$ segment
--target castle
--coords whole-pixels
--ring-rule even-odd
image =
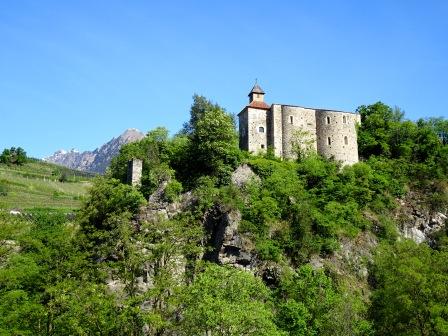
[[[281,104],[273,104],[269,105],[264,102],[265,93],[256,82],[249,94],[249,104],[238,114],[239,120],[240,148],[254,153],[265,152],[268,147],[272,147],[275,155],[284,158],[295,158],[294,141],[303,148],[306,141],[307,146],[326,157],[331,157],[345,164],[353,164],[359,161],[357,142],[356,125],[361,122],[360,115],[350,112],[312,108]]]

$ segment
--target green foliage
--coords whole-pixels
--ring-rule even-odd
[[[9,149],[4,149],[1,155],[0,156],[0,163],[8,164],[9,165],[22,165],[27,162],[27,158],[26,153],[23,148],[19,147],[12,147]]]
[[[340,293],[338,293],[331,279],[320,270],[313,270],[311,266],[305,265],[299,268],[296,272],[285,272],[282,277],[278,293],[281,300],[278,306],[277,318],[277,325],[283,330],[292,335],[367,335],[370,329],[370,324],[365,318],[362,305],[356,302],[350,302]]]
[[[182,318],[180,325],[180,331],[182,335],[196,335],[209,333],[213,335],[280,335],[273,321],[273,315],[269,303],[269,291],[260,280],[246,272],[210,264],[205,267],[203,272],[199,274],[192,284],[186,288],[182,296],[183,307],[181,312]]]
[[[446,146],[438,134],[446,129],[446,121],[442,119],[429,119],[427,122],[421,119],[416,122],[407,121],[403,121],[404,113],[398,109],[393,109],[379,102],[372,105],[359,107],[357,111],[361,114],[362,123],[359,129],[358,137],[359,151],[361,156],[367,159],[373,156],[400,160],[401,172],[407,172],[407,174],[401,174],[410,177],[416,177],[420,180],[436,177],[447,176],[446,164],[448,159]]]
[[[376,283],[373,295],[371,312],[375,325],[377,335],[448,335],[448,307],[446,301],[448,294],[447,284],[448,280],[447,252],[432,250],[424,244],[418,245],[411,241],[404,241],[389,245],[382,245],[377,251],[373,268]]]
[[[84,236],[84,240],[85,248],[89,249],[97,258],[101,257],[105,258],[115,251],[121,227],[124,225],[129,225],[129,219],[131,215],[137,213],[140,207],[145,201],[142,194],[129,185],[126,185],[115,179],[109,179],[98,177],[94,183],[80,213],[80,219],[81,231]]]
[[[197,118],[193,118],[194,114],[195,106],[192,107],[192,119],[190,122],[192,126],[191,139],[191,154],[194,159],[192,163],[193,172],[199,175],[206,175],[216,177],[219,184],[228,184],[230,175],[237,165],[240,159],[240,152],[238,147],[237,136],[234,120],[231,115],[227,114],[224,109],[216,105],[209,104],[200,114]]]

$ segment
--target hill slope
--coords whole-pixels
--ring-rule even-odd
[[[36,160],[32,160],[22,166],[11,166],[0,164],[0,208],[11,209],[13,208],[26,209],[38,207],[53,208],[61,208],[74,209],[80,206],[82,197],[87,193],[93,175],[88,174],[81,172],[72,170],[49,163]],[[65,180],[65,182],[60,182],[60,180]]]

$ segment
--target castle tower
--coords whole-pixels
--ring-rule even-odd
[[[268,113],[270,106],[264,102],[264,97],[265,93],[256,82],[248,95],[249,99],[249,104],[238,114],[239,120],[240,146],[241,149],[256,153],[259,152],[265,152],[268,145]]]

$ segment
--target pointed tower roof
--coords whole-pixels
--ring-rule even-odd
[[[248,95],[249,96],[254,93],[262,94],[266,94],[265,93],[258,84],[257,81]]]

